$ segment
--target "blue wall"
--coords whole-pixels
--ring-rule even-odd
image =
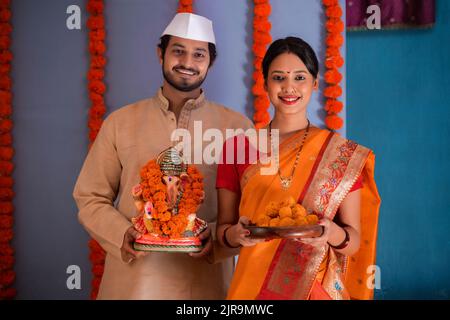
[[[88,258],[88,236],[77,220],[77,211],[72,196],[73,187],[85,156],[88,144],[87,114],[90,106],[87,96],[86,74],[88,67],[86,17],[84,13],[86,0],[14,0],[12,4],[13,43],[12,50],[14,54],[13,69],[14,112],[15,180],[15,234],[16,264],[18,299],[83,299],[89,297],[91,276]],[[107,86],[106,102],[109,112],[122,106],[153,95],[162,82],[161,69],[156,56],[156,44],[161,33],[176,11],[178,0],[107,0],[105,15],[107,31],[108,62],[105,81]],[[204,85],[207,98],[228,106],[251,117],[252,111],[250,90],[252,83],[252,1],[234,0],[195,0],[195,12],[212,18],[215,27],[219,56]],[[323,15],[319,1],[301,0],[275,0],[273,4],[273,38],[295,34],[306,38],[323,59]],[[66,25],[66,8],[70,5],[79,5],[82,9],[82,30],[67,30]],[[70,265],[79,265],[82,272],[82,289],[69,291],[66,287],[66,268]],[[311,121],[317,125],[323,125],[323,118],[320,95],[316,95],[310,107]]]
[[[450,299],[450,199],[449,195],[450,165],[450,39],[448,34],[450,29],[450,2],[437,0],[437,24],[431,30],[368,31],[347,33],[347,73],[348,83],[347,136],[373,149],[377,155],[376,178],[382,200],[379,229],[378,256],[377,264],[381,267],[381,290],[376,290],[376,299]]]

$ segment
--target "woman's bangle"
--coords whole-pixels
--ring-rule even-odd
[[[341,228],[344,230],[345,234],[345,238],[339,245],[335,246],[334,246],[330,244],[331,247],[338,250],[341,250],[347,247],[349,243],[350,239],[349,234],[345,227]]]
[[[234,225],[230,225],[224,229],[223,234],[222,240],[224,244],[228,247],[233,249],[241,247],[239,246],[241,245],[239,245],[235,247],[231,245],[227,239],[226,234],[227,230]]]

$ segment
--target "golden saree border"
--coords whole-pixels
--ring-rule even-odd
[[[310,185],[302,203],[310,212],[314,212],[321,217],[333,218],[339,206],[346,196],[361,173],[370,150],[340,136],[335,133],[331,138],[323,156],[316,171],[312,173],[314,177]]]
[[[321,284],[323,288],[333,300],[349,300],[350,296],[345,283],[345,276],[347,260],[347,257],[343,255],[336,252],[327,245],[327,253],[328,251],[327,260],[327,268]]]
[[[292,299],[307,300],[316,275],[319,271],[320,265],[326,253],[326,247],[315,247],[290,240],[282,240],[269,269],[265,281],[257,298],[262,300],[287,299]],[[314,175],[318,168],[327,147],[334,134],[331,131],[326,137],[312,167],[311,172],[298,199],[297,203],[302,203],[307,191],[312,183]]]
[[[338,208],[349,192],[351,188],[360,175],[365,165],[367,158],[371,152],[369,149],[359,145],[336,134],[331,139],[329,144],[318,167],[308,193],[303,201],[303,205],[320,216],[333,220]],[[327,244],[327,252],[328,266],[326,272],[322,281],[322,285],[327,293],[334,299],[340,300],[351,298],[344,283],[347,263],[347,257],[334,251]]]
[[[308,297],[320,264],[326,252],[326,248],[307,245],[291,240],[283,240],[279,246],[268,272],[263,286],[257,297],[258,300],[306,300]]]

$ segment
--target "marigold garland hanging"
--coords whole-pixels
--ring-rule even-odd
[[[13,214],[14,208],[12,202],[14,196],[13,187],[14,182],[11,175],[14,168],[12,161],[14,150],[12,146],[12,133],[13,124],[11,117],[13,111],[11,103],[12,99],[10,71],[13,54],[9,51],[11,42],[10,35],[12,31],[12,27],[10,23],[11,16],[10,5],[10,0],[0,0],[0,135],[0,240],[0,300],[7,299],[13,299],[16,295],[16,291],[12,286],[15,280],[14,263],[14,251],[10,243],[14,236],[13,229]]]
[[[180,13],[193,13],[193,0],[180,0],[177,12]]]
[[[87,22],[87,26],[89,30],[89,40],[90,68],[87,75],[88,83],[89,97],[91,101],[91,107],[89,113],[89,120],[88,122],[90,147],[94,141],[99,131],[103,121],[103,117],[106,111],[106,107],[104,101],[104,95],[106,91],[106,86],[103,81],[105,73],[104,68],[107,62],[104,56],[106,51],[105,36],[106,38],[104,15],[103,17],[104,5],[103,0],[89,0],[87,4],[87,9],[89,16]],[[101,246],[92,238],[89,242],[90,253],[89,257],[92,265],[93,278],[91,284],[91,299],[96,299],[98,292],[100,283],[103,273],[103,269],[105,258],[105,253]]]
[[[340,129],[343,125],[343,119],[337,114],[343,110],[343,103],[337,100],[342,94],[342,89],[339,84],[342,80],[342,74],[337,70],[344,65],[344,60],[340,53],[340,49],[344,42],[342,34],[345,28],[342,18],[343,12],[338,0],[323,0],[327,20],[325,25],[327,32],[327,36],[325,41],[326,47],[326,56],[325,65],[327,69],[324,78],[328,86],[324,91],[324,95],[327,99],[324,109],[328,112],[325,123],[328,128],[334,130]],[[252,50],[254,54],[254,71],[253,76],[254,84],[252,88],[252,92],[254,96],[254,114],[253,119],[257,128],[264,127],[270,120],[270,116],[268,110],[270,102],[264,89],[264,82],[261,65],[267,46],[272,40],[270,34],[271,25],[268,19],[271,11],[270,0],[254,0],[253,41]]]
[[[327,19],[325,26],[327,31],[326,44],[326,55],[325,66],[327,69],[324,76],[327,86],[324,91],[324,96],[327,98],[324,109],[326,110],[327,114],[325,121],[326,126],[330,129],[335,130],[342,128],[343,124],[343,119],[338,114],[343,110],[343,103],[337,100],[342,94],[342,89],[339,84],[343,78],[338,69],[344,65],[344,60],[340,53],[340,49],[344,42],[342,34],[344,30],[344,24],[341,18],[343,13],[338,0],[323,0],[323,4],[325,7],[325,12]]]
[[[252,92],[254,96],[254,108],[255,110],[253,118],[256,128],[261,128],[268,124],[270,120],[270,115],[268,111],[270,106],[270,102],[264,87],[264,80],[262,70],[262,60],[266,51],[267,46],[272,42],[272,38],[270,34],[271,24],[268,18],[269,18],[271,11],[270,0],[254,0],[253,32],[253,41],[252,50],[254,55],[254,59],[253,63],[254,67],[254,71],[253,76],[254,84],[252,88]]]

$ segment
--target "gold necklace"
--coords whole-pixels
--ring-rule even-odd
[[[282,188],[285,190],[289,189],[291,185],[299,159],[303,146],[308,135],[310,126],[310,122],[308,118],[307,120],[308,122],[302,142],[296,155],[296,157],[293,168],[292,167],[291,173],[289,177],[283,177],[281,173],[281,170],[279,164],[279,151],[275,152],[276,162],[278,166],[278,174]],[[272,124],[272,120],[269,124],[269,131],[271,143],[271,147],[273,151],[274,149],[272,135],[272,130],[271,126]]]

